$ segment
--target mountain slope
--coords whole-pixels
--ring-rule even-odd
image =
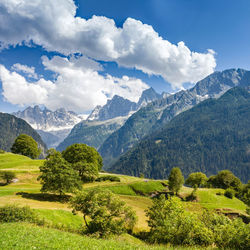
[[[104,160],[105,167],[111,166],[113,162],[119,158],[119,156],[126,152],[145,136],[159,129],[170,121],[175,116],[184,111],[189,109],[204,100],[213,97],[218,97],[224,93],[229,89],[236,86],[248,86],[250,83],[250,71],[239,69],[231,69],[220,72],[216,72],[200,81],[192,88],[188,90],[183,90],[172,95],[166,95],[162,98],[152,102],[132,115],[121,128],[109,136],[100,148],[99,151]]]
[[[69,135],[58,145],[57,150],[61,151],[65,149],[72,144],[77,143],[84,143],[90,146],[92,146],[98,149],[105,139],[111,134],[123,125],[123,124],[127,118],[128,117],[117,117],[119,118],[115,118],[104,121],[94,121],[96,120],[90,121],[92,120],[83,121],[74,126]]]
[[[68,146],[74,143],[85,143],[91,146],[95,146],[98,150],[102,144],[108,137],[110,135],[122,126],[127,119],[137,110],[151,102],[162,96],[155,92],[153,88],[149,88],[143,92],[138,102],[139,103],[135,103],[116,95],[110,100],[108,100],[107,104],[102,107],[98,106],[94,109],[86,121],[83,121],[76,125],[65,139],[57,148],[59,151],[64,150]]]
[[[157,178],[167,178],[171,168],[176,166],[180,167],[186,177],[191,172],[201,171],[209,175],[215,174],[222,169],[229,169],[244,182],[247,182],[250,176],[250,93],[243,88],[233,88],[218,99],[208,99],[191,109],[180,114],[174,118],[158,132],[144,139],[135,147],[122,157],[108,170],[113,172],[138,176],[142,172],[146,177]]]
[[[47,148],[45,144],[42,140],[39,134],[25,121],[12,115],[4,113],[0,113],[0,148],[4,150],[9,151],[15,140],[18,135],[22,134],[26,134],[32,137],[36,141],[43,151],[45,153]]]

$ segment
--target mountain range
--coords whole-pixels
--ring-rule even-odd
[[[112,165],[121,155],[125,153],[140,141],[144,137],[160,129],[174,117],[184,111],[193,107],[202,101],[211,98],[217,98],[231,88],[237,86],[243,87],[249,85],[250,81],[250,72],[242,69],[231,69],[220,72],[215,72],[199,82],[192,88],[187,90],[183,90],[171,95],[168,95],[152,102],[135,113],[126,121],[122,127],[110,135],[103,143],[99,149],[99,151],[103,158],[106,169]]]
[[[121,127],[130,116],[142,107],[155,100],[159,99],[163,96],[157,93],[153,88],[149,88],[143,92],[137,103],[128,100],[116,95],[111,99],[103,106],[97,106],[92,112],[89,116],[86,121],[83,121],[74,126],[70,133],[64,140],[56,149],[62,151],[68,146],[74,143],[85,143],[98,149],[99,149],[102,144],[110,135]]]
[[[17,117],[22,119],[29,123],[40,135],[48,147],[48,148],[55,147],[68,135],[74,125],[78,123],[82,120],[82,117],[78,115],[72,111],[66,111],[65,109],[61,108],[55,111],[52,111],[46,108],[42,109],[38,106],[28,107],[25,110],[12,113]]]
[[[228,91],[218,99],[209,99],[202,102],[191,109],[180,114],[174,118],[159,131],[148,136],[120,158],[109,170],[109,171],[121,174],[125,174],[138,176],[142,174],[149,178],[163,179],[167,178],[172,168],[178,166],[182,171],[186,177],[193,172],[201,172],[205,173],[209,176],[215,174],[220,170],[227,169],[231,171],[244,182],[248,182],[250,174],[250,92],[243,88],[237,87]]]
[[[200,103],[208,99],[214,98],[215,99],[219,98],[230,89],[236,87],[247,87],[250,83],[250,72],[242,69],[230,69],[220,72],[215,72],[204,79],[196,83],[194,87],[186,90],[182,90],[173,94],[164,93],[160,95],[151,88],[144,91],[137,103],[125,99],[119,96],[115,96],[103,106],[97,106],[85,120],[80,116],[73,112],[60,109],[54,112],[47,109],[42,109],[36,106],[33,108],[28,108],[22,112],[15,113],[15,115],[24,119],[35,127],[49,147],[56,147],[61,151],[73,143],[84,143],[96,147],[102,156],[104,161],[104,169],[109,169],[126,173],[123,166],[129,167],[124,163],[124,159],[130,159],[126,152],[131,152],[140,145],[140,141],[151,136],[165,128],[173,118],[184,112],[186,112]],[[159,178],[166,175],[162,173],[154,174],[155,169],[153,168],[145,175],[150,177]],[[137,175],[139,172],[134,170],[130,173]],[[156,163],[160,166],[160,162]]]

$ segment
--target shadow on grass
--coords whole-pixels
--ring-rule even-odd
[[[0,186],[5,186],[9,184],[5,182],[5,183],[0,182]]]
[[[23,192],[19,192],[15,194],[17,195],[21,195],[23,198],[35,200],[42,201],[56,202],[67,203],[71,197],[70,195],[59,195],[55,194],[41,193],[31,193]]]

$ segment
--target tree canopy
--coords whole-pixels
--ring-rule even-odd
[[[72,192],[78,189],[82,189],[80,178],[78,174],[71,166],[61,155],[61,153],[53,149],[50,149],[48,155],[44,163],[40,168],[41,175],[37,178],[41,181],[42,186],[41,191],[44,192],[51,192],[58,193],[61,195],[67,192]]]
[[[208,179],[206,175],[204,173],[200,172],[194,172],[196,173],[191,173],[188,177],[185,182],[187,185],[191,185],[193,187],[197,186],[198,187],[199,187],[206,184],[206,183]]]
[[[83,215],[88,232],[97,234],[102,237],[109,234],[120,234],[128,230],[132,230],[135,224],[136,220],[136,215],[134,211],[129,207],[125,205],[125,202],[121,201],[118,196],[117,196],[108,190],[95,189],[88,192],[81,192],[71,199],[71,206],[74,210],[72,211],[80,211]],[[91,219],[87,221],[86,217]]]
[[[169,176],[168,181],[169,179],[169,190],[176,193],[177,194],[184,183],[184,178],[181,171],[178,167],[176,167],[172,169]]]
[[[68,162],[72,164],[73,168],[79,172],[79,175],[84,182],[92,181],[98,177],[98,174],[101,169],[103,164],[102,162],[102,158],[95,148],[89,146],[85,144],[74,144],[66,148],[62,153],[63,158]]]
[[[34,159],[38,158],[39,154],[40,156],[41,151],[38,147],[38,145],[36,141],[30,136],[25,134],[21,134],[16,138],[14,143],[11,148],[11,152],[16,154],[20,154],[31,158]]]
[[[231,188],[237,191],[239,191],[242,185],[242,184],[239,178],[236,177],[231,171],[227,170],[221,170],[217,175],[213,176],[212,176],[208,179],[208,183],[210,183],[213,187],[227,189],[227,188]]]

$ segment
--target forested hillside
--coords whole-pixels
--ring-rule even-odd
[[[18,135],[22,134],[26,134],[32,137],[38,144],[42,149],[45,153],[47,147],[46,146],[42,140],[40,136],[28,123],[21,119],[9,114],[4,113],[0,113],[0,148],[4,150],[9,151],[15,140]]]
[[[146,177],[159,178],[166,178],[170,172],[171,168],[176,166],[180,167],[186,177],[191,172],[201,171],[210,176],[223,169],[229,169],[244,182],[247,182],[250,176],[250,95],[247,90],[240,88],[233,88],[218,99],[209,99],[199,104],[193,108],[178,115],[160,131],[144,139],[135,147],[126,154],[121,157],[109,170],[113,172],[138,176],[143,173]]]
[[[109,136],[99,149],[99,151],[103,158],[106,169],[113,164],[119,157],[130,149],[146,136],[162,128],[174,117],[184,111],[193,107],[202,101],[209,98],[219,97],[231,88],[238,86],[243,87],[249,86],[250,82],[250,72],[242,69],[230,69],[220,72],[215,72],[197,83],[193,88],[187,90],[183,90],[171,95],[168,95],[151,103],[131,116],[122,127]]]

